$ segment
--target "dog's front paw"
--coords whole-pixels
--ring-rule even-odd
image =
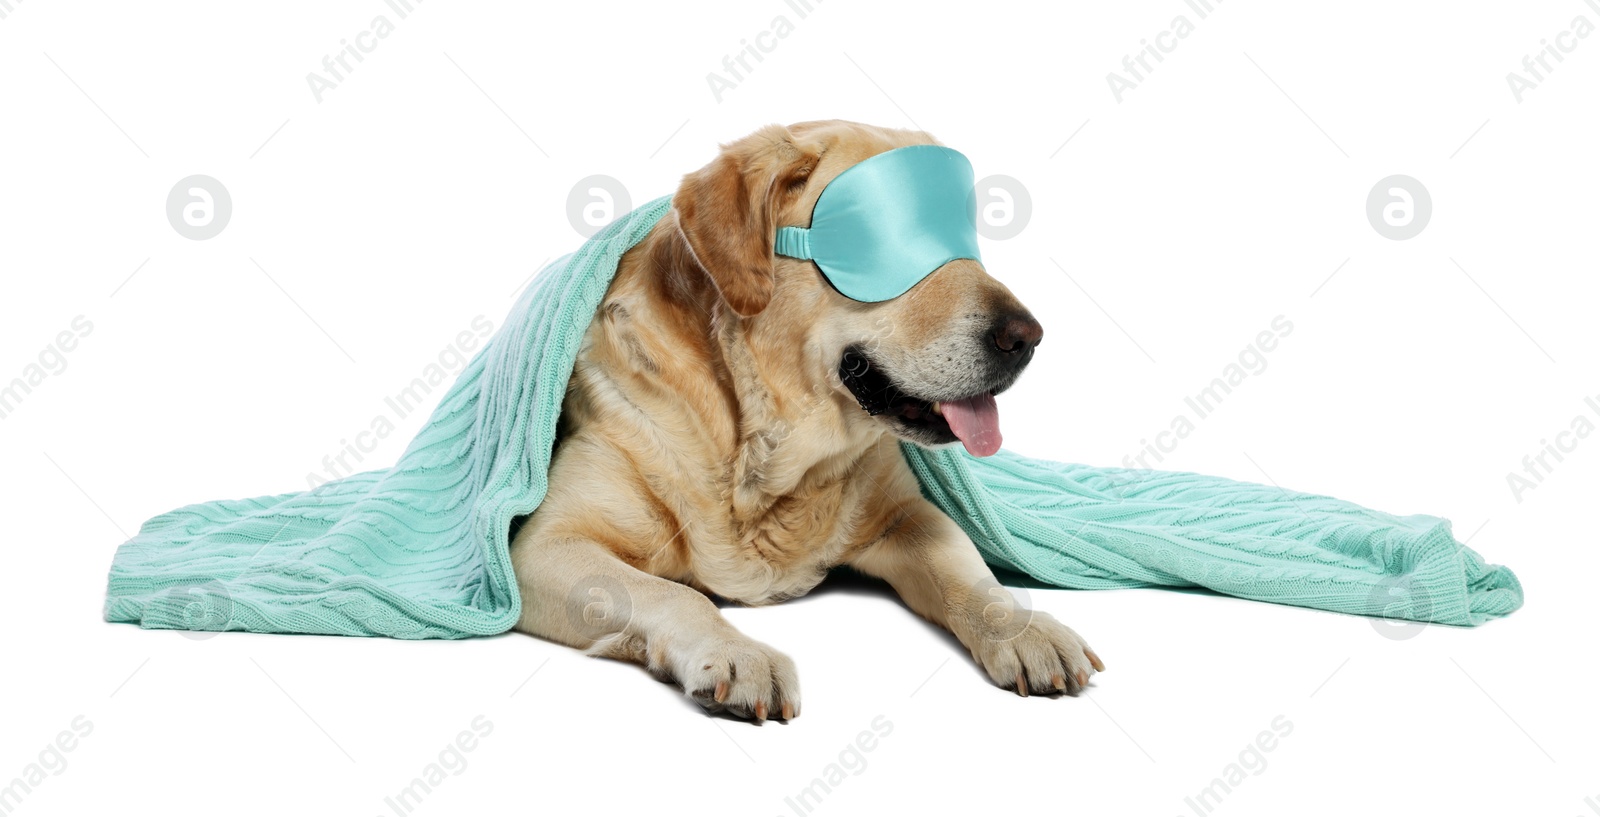
[[[678,680],[687,694],[712,713],[723,712],[760,723],[772,716],[788,721],[800,712],[800,695],[798,677],[793,661],[786,655],[756,640],[737,634],[731,637],[708,639],[684,650],[676,659]]]
[[[1093,673],[1104,669],[1103,663],[1080,636],[1047,613],[1017,608],[1013,617],[999,621],[986,620],[970,644],[974,657],[997,686],[1014,690],[1025,697],[1030,692],[1078,694]]]

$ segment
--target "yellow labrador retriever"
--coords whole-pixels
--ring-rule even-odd
[[[874,155],[904,146],[937,143],[924,133],[829,121],[767,127],[726,146],[711,164],[684,177],[666,217],[625,257],[587,332],[565,397],[546,500],[515,534],[510,550],[523,601],[519,630],[603,656],[638,662],[712,711],[757,720],[798,716],[802,702],[795,668],[788,656],[739,632],[725,620],[707,594],[751,605],[804,595],[834,566],[847,565],[888,582],[912,610],[954,633],[996,684],[1022,693],[1076,693],[1103,664],[1081,637],[1046,613],[1023,611],[997,581],[964,531],[922,496],[897,440],[932,446],[958,442],[940,406],[965,405],[966,438],[975,422],[992,433],[963,441],[978,455],[999,447],[992,395],[1010,386],[1028,362],[1043,330],[1013,294],[973,260],[949,261],[900,297],[877,303],[854,302],[835,291],[812,262],[773,256],[775,228],[806,225],[822,187],[844,170]]]

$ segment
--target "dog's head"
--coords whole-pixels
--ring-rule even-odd
[[[1016,297],[973,259],[946,262],[899,297],[875,303],[855,301],[837,292],[814,262],[773,255],[774,237],[778,226],[808,227],[819,196],[828,183],[855,164],[898,147],[938,144],[927,134],[830,121],[768,127],[726,146],[710,165],[686,176],[672,202],[677,223],[696,260],[716,286],[726,307],[748,324],[747,341],[763,378],[809,393],[823,390],[849,423],[874,423],[906,440],[929,446],[961,441],[973,455],[988,456],[1001,446],[994,396],[1011,385],[1031,359],[1043,329]]]

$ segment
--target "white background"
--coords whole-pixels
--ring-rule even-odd
[[[379,0],[297,3],[81,3],[11,0],[0,35],[0,383],[17,376],[80,314],[94,325],[66,362],[0,422],[6,537],[0,583],[4,641],[0,784],[20,773],[78,714],[94,729],[15,813],[379,814],[479,714],[495,728],[415,814],[664,811],[776,815],[880,715],[894,728],[814,812],[1177,814],[1281,714],[1294,728],[1214,814],[1587,814],[1600,789],[1595,732],[1594,494],[1600,483],[1600,438],[1585,440],[1519,501],[1505,477],[1573,421],[1600,392],[1594,242],[1600,35],[1586,38],[1518,103],[1505,76],[1580,15],[1600,21],[1584,2],[1279,4],[1230,0],[1203,21],[1180,0],[1064,7],[827,1],[803,20],[780,0],[692,5],[425,3],[403,21]],[[871,584],[831,584],[795,603],[726,615],[798,661],[805,693],[803,717],[761,727],[711,718],[642,671],[520,635],[436,643],[228,633],[204,640],[101,621],[105,574],[116,546],[146,518],[192,501],[297,490],[480,314],[500,327],[514,293],[541,261],[577,245],[565,202],[577,179],[601,173],[622,181],[639,205],[760,124],[836,117],[925,130],[1031,192],[1032,219],[1016,239],[983,243],[985,261],[1040,317],[1047,335],[1029,375],[1001,400],[1007,446],[1032,455],[1110,465],[1141,449],[1278,314],[1296,327],[1254,374],[1160,464],[1347,497],[1388,511],[1442,515],[1490,561],[1513,566],[1527,589],[1525,609],[1479,628],[1386,632],[1367,619],[1174,591],[1032,592],[1033,601],[1084,633],[1109,667],[1079,699],[1022,698],[991,688],[962,650]],[[1415,176],[1432,192],[1433,220],[1412,240],[1386,240],[1366,221],[1365,197],[1380,177]],[[176,180],[201,172],[232,193],[233,219],[217,238],[192,242],[168,225],[164,203]],[[1181,13],[1196,29],[1119,104],[1105,77]],[[396,29],[319,103],[305,77],[382,13]],[[795,28],[718,102],[705,77],[782,14]],[[363,467],[392,463],[427,412],[413,413]]]

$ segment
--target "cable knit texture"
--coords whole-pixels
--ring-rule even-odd
[[[515,305],[506,323],[468,365],[394,467],[350,476],[304,492],[191,505],[151,519],[115,553],[109,579],[104,618],[151,628],[442,638],[488,635],[508,631],[519,618],[520,600],[507,549],[512,520],[533,512],[543,500],[558,414],[579,346],[624,252],[642,239],[670,207],[663,197],[633,211],[542,271]],[[1240,597],[1358,614],[1471,626],[1520,607],[1522,588],[1509,568],[1485,564],[1478,554],[1454,540],[1447,520],[1423,516],[1396,517],[1335,499],[1194,474],[1099,468],[1032,460],[1007,451],[979,460],[954,447],[928,451],[905,443],[903,450],[927,497],[961,524],[990,563],[1064,588],[1201,587]]]

